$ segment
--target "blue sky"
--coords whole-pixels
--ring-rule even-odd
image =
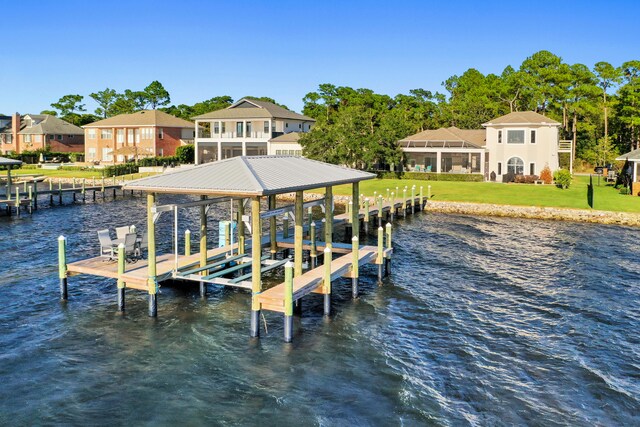
[[[244,95],[269,96],[300,112],[304,95],[322,83],[369,88],[392,96],[416,88],[443,92],[442,81],[471,67],[485,73],[500,73],[507,64],[516,67],[527,57],[539,50],[549,50],[570,63],[583,63],[591,67],[598,60],[618,65],[625,61],[640,58],[640,34],[637,30],[640,2],[634,1],[389,1],[193,1],[56,1],[21,2],[14,1],[3,4],[3,66],[0,72],[0,113],[38,113],[67,93],[83,94],[89,112],[97,107],[88,94],[106,88],[140,90],[153,80],[160,80],[170,93],[173,104],[190,104],[219,95],[229,95],[236,99]]]

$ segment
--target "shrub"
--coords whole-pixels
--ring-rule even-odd
[[[553,177],[550,169],[548,165],[546,165],[543,169],[540,174],[540,180],[541,180],[546,184],[552,184],[553,180]]]
[[[569,188],[572,179],[571,174],[568,170],[564,169],[559,169],[561,170],[557,170],[554,174],[554,178],[556,185],[560,188],[565,189]]]
[[[114,165],[106,166],[103,170],[104,177],[109,177],[122,175],[134,173],[138,173],[138,165],[134,163],[126,163],[122,164],[118,164]]]
[[[481,174],[456,174],[420,172],[408,172],[402,173],[385,171],[385,172],[378,173],[378,178],[383,179],[409,179],[418,180],[441,181],[473,182],[483,182],[485,177]]]
[[[537,175],[516,175],[515,178],[515,182],[518,183],[531,184],[536,183],[534,182],[539,179]]]
[[[516,175],[513,173],[507,173],[503,175],[502,176],[502,181],[503,183],[507,183],[514,182],[515,180]]]
[[[619,193],[622,195],[627,195],[631,194],[631,192],[628,187],[622,187],[621,189],[620,187]]]
[[[190,144],[177,147],[175,156],[180,164],[194,163],[195,159],[195,150],[193,144]]]

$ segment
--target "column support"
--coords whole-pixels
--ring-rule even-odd
[[[333,225],[333,188],[330,186],[325,188],[325,239],[326,247],[332,247]]]
[[[207,262],[207,221],[206,208],[203,204],[200,207],[200,254],[199,266],[202,267],[206,266]],[[205,298],[206,294],[206,283],[202,281],[200,283],[200,296]],[[208,270],[203,270],[200,274],[205,277],[208,273]],[[201,196],[201,200],[204,200],[208,197],[204,196]]]
[[[303,191],[297,191],[295,197],[295,222],[294,245],[294,278],[302,275],[303,244],[303,195]]]
[[[148,313],[150,317],[157,317],[157,296],[158,288],[156,266],[156,251],[155,230],[155,226],[152,209],[155,204],[156,198],[155,193],[147,193],[147,222],[148,244],[148,284],[149,302]]]
[[[259,337],[260,332],[259,325],[259,321],[261,306],[257,299],[261,291],[261,252],[260,205],[260,197],[255,197],[251,199],[251,204],[252,248],[252,303],[250,327],[250,337]]]
[[[277,249],[277,241],[276,216],[269,217],[270,239],[270,249],[271,259],[274,260],[276,259]],[[273,211],[276,207],[276,195],[270,195],[268,199],[268,209]]]
[[[352,185],[352,204],[351,211],[352,219],[351,217],[352,227],[352,236],[359,236],[359,215],[360,205],[359,182],[354,182]]]
[[[239,199],[238,202],[237,225],[238,239],[238,254],[246,254],[245,239],[245,228],[244,223],[242,218],[244,215],[244,199]],[[260,246],[260,241],[258,241],[258,246]],[[253,206],[253,200],[252,202],[252,208]]]

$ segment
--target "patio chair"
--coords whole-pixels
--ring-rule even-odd
[[[125,252],[125,260],[132,261],[136,257],[137,249],[137,237],[135,233],[127,233],[124,238]]]
[[[123,239],[125,239],[125,237],[129,232],[130,234],[130,227],[128,226],[124,226],[122,227],[116,227],[116,235],[118,240]]]
[[[141,238],[137,240],[136,249],[136,256],[141,257],[142,255],[142,250],[148,248],[148,235],[147,231],[144,231]]]
[[[110,237],[108,229],[98,230],[98,236],[100,244],[100,256],[105,258],[112,259],[114,256],[113,243]]]

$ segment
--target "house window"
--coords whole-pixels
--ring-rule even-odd
[[[153,139],[153,128],[141,128],[140,130],[141,134],[141,138],[144,140],[149,140]]]
[[[498,130],[498,142],[499,144],[502,143],[502,131],[500,130]]]
[[[112,130],[108,129],[102,129],[101,132],[101,139],[111,139],[112,137]]]
[[[285,127],[288,128],[289,127],[288,123],[285,123]]]
[[[107,148],[103,148],[102,153],[102,160],[105,161],[113,161],[113,155],[111,154],[112,150],[112,148],[105,147]]]
[[[164,135],[163,128],[159,128],[158,131],[158,135],[159,139],[163,139],[164,137]]]
[[[498,162],[498,173],[496,174],[501,175],[502,175],[502,163],[500,162]]]
[[[96,130],[94,129],[89,129],[87,133],[88,140],[89,139],[96,139]]]
[[[118,129],[117,132],[117,143],[119,144],[123,144],[124,142],[124,137],[125,137],[124,133],[124,129]]]
[[[220,132],[220,128],[219,123],[221,122],[216,122],[218,121],[214,122],[214,132],[215,134],[219,134]]]
[[[535,163],[530,163],[530,166],[529,175],[535,175]]]
[[[63,138],[64,137],[60,134],[59,134],[57,135],[56,136],[57,140],[62,140]]]
[[[246,135],[247,137],[251,137],[252,135],[252,122],[247,122],[246,125]]]
[[[507,173],[511,173],[517,175],[523,175],[524,171],[524,164],[523,160],[518,157],[513,157],[508,160],[507,165]]]
[[[134,141],[134,130],[132,129],[128,129],[127,134],[127,139],[128,143],[133,143]]]
[[[92,147],[88,148],[88,158],[91,159],[95,159],[96,155],[96,149],[95,147]]]
[[[243,135],[243,122],[237,122],[236,125],[236,136],[238,137],[242,137]]]
[[[134,134],[135,144],[140,143],[141,136],[140,133],[140,129],[136,129],[134,130]]]
[[[225,133],[226,131],[226,127],[225,122],[221,122],[221,133]]]
[[[162,156],[161,157],[164,155],[163,150],[163,148],[159,148],[158,151],[158,156]]]
[[[53,140],[55,136],[53,134],[49,134],[51,135],[48,135],[48,139],[51,140]]]
[[[525,131],[523,130],[508,130],[507,133],[507,143],[510,144],[524,144],[525,135]]]
[[[27,143],[31,143],[32,141],[31,135],[25,135],[24,138],[24,142]]]
[[[268,133],[269,131],[269,123],[268,121],[264,121],[264,125],[263,129],[264,133]]]
[[[39,143],[43,142],[42,141],[42,136],[40,135],[35,135],[34,138],[34,142]]]
[[[530,142],[531,144],[535,144],[536,142],[536,132],[535,130],[531,130],[530,135]]]
[[[299,124],[299,129],[302,129],[302,124]]]

